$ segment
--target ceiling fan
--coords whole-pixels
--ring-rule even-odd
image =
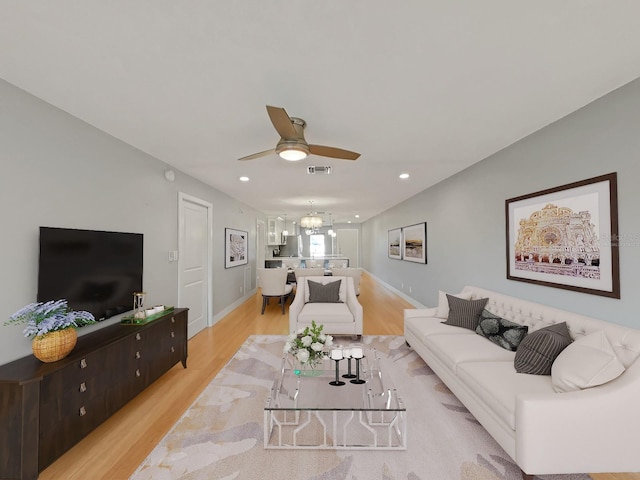
[[[361,154],[351,151],[327,146],[308,144],[304,137],[304,129],[307,123],[302,119],[289,116],[284,108],[271,106],[267,105],[266,108],[272,123],[275,129],[281,138],[275,148],[264,151],[240,158],[240,161],[250,160],[271,154],[276,153],[285,160],[294,161],[302,160],[311,154],[339,159],[350,160],[356,160]]]

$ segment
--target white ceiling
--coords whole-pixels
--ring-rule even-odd
[[[640,0],[415,0],[396,2],[379,0],[321,1],[299,0],[110,0],[1,0],[0,5],[0,77],[84,121],[267,214],[289,214],[289,220],[308,211],[311,199],[315,209],[332,213],[333,221],[364,221],[630,81],[640,76]],[[265,104],[285,107],[289,114],[307,120],[306,141],[358,151],[363,155],[354,163],[314,156],[297,163],[286,162],[274,155],[242,163],[235,159],[274,147],[279,139],[266,114]],[[306,165],[332,165],[332,176],[307,176]],[[398,180],[401,171],[412,174],[409,180]],[[252,178],[247,184],[237,181],[242,174]]]

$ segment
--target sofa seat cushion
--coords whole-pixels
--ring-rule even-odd
[[[457,373],[459,378],[471,392],[485,403],[490,410],[507,425],[513,430],[515,430],[516,395],[539,394],[554,394],[550,376],[529,375],[517,374],[512,361],[500,361],[498,362],[481,362],[459,363]]]
[[[405,329],[412,333],[423,343],[426,336],[446,334],[451,335],[457,334],[462,335],[474,335],[474,333],[470,330],[462,328],[449,326],[442,323],[441,319],[432,317],[413,317],[405,319]]]
[[[454,373],[457,373],[457,366],[462,363],[467,362],[489,362],[500,361],[513,362],[516,353],[500,348],[485,338],[471,332],[471,335],[461,335],[457,334],[445,335],[432,335],[425,337],[424,343],[435,356]]]
[[[317,324],[324,324],[353,322],[354,318],[347,305],[343,303],[306,303],[298,316],[298,323],[311,323],[314,319]]]

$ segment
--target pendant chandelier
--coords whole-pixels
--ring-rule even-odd
[[[304,228],[317,229],[322,226],[323,222],[322,218],[310,214],[310,215],[302,217],[300,221],[300,225]]]
[[[305,232],[308,235],[316,233],[323,224],[323,219],[316,214],[313,210],[313,203],[311,200],[310,203],[311,209],[308,215],[304,216],[300,219],[300,223],[301,227],[306,229]]]

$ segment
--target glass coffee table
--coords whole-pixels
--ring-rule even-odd
[[[332,385],[336,379],[336,362],[326,357],[317,370],[310,372],[301,371],[293,364],[292,357],[287,354],[283,359],[281,369],[276,376],[264,409],[264,447],[272,449],[345,449],[406,450],[407,424],[406,409],[384,368],[375,350],[361,346],[365,352],[359,366],[359,379],[342,377],[348,373],[348,359],[339,361],[339,381],[345,385]],[[351,359],[351,373],[356,374],[356,361]]]

